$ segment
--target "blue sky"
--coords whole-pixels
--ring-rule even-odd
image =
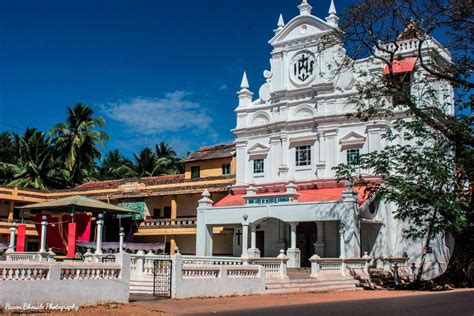
[[[65,117],[66,107],[80,102],[91,106],[107,123],[106,131],[110,137],[107,149],[119,148],[127,155],[163,140],[173,145],[180,154],[195,150],[200,146],[231,142],[233,138],[230,130],[235,124],[234,109],[237,103],[237,94],[243,70],[247,71],[252,91],[256,93],[263,80],[262,71],[268,68],[271,48],[266,42],[272,37],[279,13],[283,13],[286,22],[297,15],[299,0],[287,0],[193,1],[189,0],[33,1],[0,1],[0,131],[9,130],[20,132],[26,127],[35,127],[42,130],[47,130]],[[315,16],[326,17],[330,0],[310,0]],[[335,0],[338,11],[343,10],[349,1]]]

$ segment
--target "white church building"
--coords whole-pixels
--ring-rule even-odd
[[[342,163],[350,164],[361,154],[380,150],[386,145],[382,135],[392,122],[384,120],[360,121],[355,118],[348,118],[347,114],[355,110],[350,101],[359,94],[354,85],[361,80],[367,80],[358,76],[357,68],[382,73],[385,67],[372,58],[356,60],[354,69],[336,72],[346,52],[342,43],[336,43],[321,50],[321,37],[338,30],[338,20],[334,3],[330,4],[329,16],[322,19],[311,14],[312,7],[304,0],[298,7],[300,13],[286,24],[280,15],[275,33],[268,43],[272,46],[269,70],[264,71],[265,83],[258,89],[258,96],[254,97],[245,72],[242,79],[236,110],[236,126],[233,130],[236,148],[236,183],[221,201],[211,201],[205,191],[197,209],[196,256],[209,256],[213,254],[213,226],[233,228],[233,255],[245,257],[276,257],[282,248],[289,258],[288,267],[310,266],[309,258],[315,254],[323,258],[361,258],[365,252],[374,258],[387,257],[408,257],[410,262],[418,262],[423,251],[423,240],[411,240],[403,237],[403,230],[407,224],[395,219],[393,213],[396,206],[364,196],[364,188],[336,182],[335,173],[332,168]],[[439,235],[432,243],[426,262],[429,275],[437,275],[445,269],[451,253],[443,236]],[[418,76],[423,72],[417,64],[416,54],[418,41],[410,38],[400,41],[400,54],[405,59],[404,68],[394,70]],[[450,53],[433,39],[424,44],[423,51],[428,56],[435,55],[449,61]],[[368,173],[367,178],[377,178]]]

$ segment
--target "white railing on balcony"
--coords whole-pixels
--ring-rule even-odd
[[[148,229],[165,228],[175,228],[192,227],[196,227],[197,218],[195,217],[189,217],[185,218],[180,218],[172,219],[168,218],[158,219],[148,219],[143,222],[140,226],[140,228]]]

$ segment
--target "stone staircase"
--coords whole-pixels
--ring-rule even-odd
[[[302,268],[300,269],[288,269],[288,280],[267,280],[265,294],[289,293],[306,292],[315,292],[338,291],[357,290],[362,288],[359,287],[359,281],[350,276],[343,276],[338,274],[332,275],[325,275],[324,278],[310,278],[310,268]]]

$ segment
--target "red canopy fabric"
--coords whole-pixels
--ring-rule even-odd
[[[407,57],[402,59],[398,59],[393,61],[392,70],[393,73],[397,73],[412,72],[414,69],[417,59],[417,57]],[[388,75],[390,73],[390,69],[388,65],[385,65],[384,71],[384,75]]]
[[[72,222],[71,214],[65,214],[62,216],[57,216],[46,215],[48,222],[46,244],[47,242],[47,248],[54,248],[52,250],[66,253],[68,245],[68,223]],[[76,239],[82,241],[86,242],[90,240],[91,228],[91,216],[87,214],[74,214],[74,220],[76,224]],[[39,236],[41,235],[41,228],[42,214],[37,214],[34,218],[35,225]]]

